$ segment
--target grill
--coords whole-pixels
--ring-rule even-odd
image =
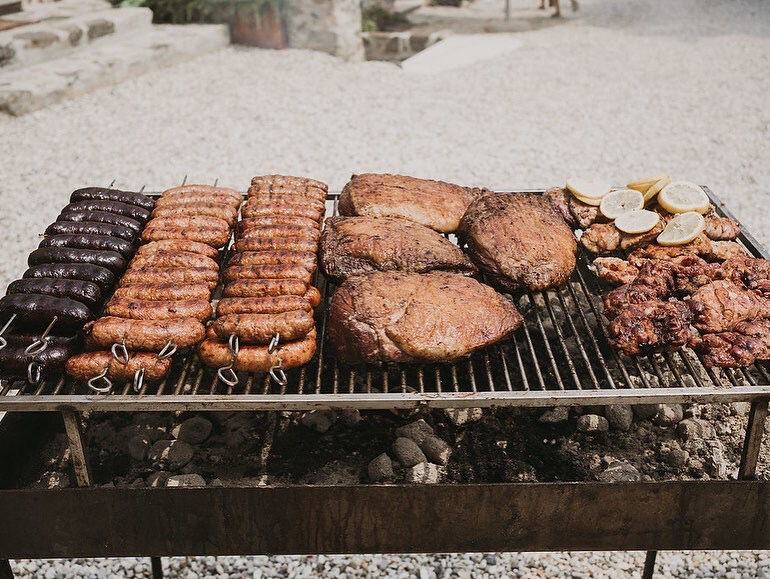
[[[266,374],[240,374],[238,384],[230,386],[217,379],[217,373],[201,364],[194,352],[178,355],[167,378],[159,383],[145,383],[137,393],[131,384],[116,385],[109,394],[96,394],[85,385],[63,377],[35,385],[24,382],[4,382],[0,391],[0,410],[49,411],[66,407],[77,410],[120,411],[161,410],[302,410],[320,408],[370,408],[528,406],[629,403],[746,401],[770,392],[770,370],[763,362],[738,370],[705,368],[696,354],[687,348],[677,352],[635,357],[622,356],[609,346],[602,319],[600,292],[604,289],[590,267],[591,257],[581,247],[576,270],[565,288],[521,295],[516,301],[526,323],[506,341],[474,353],[471,357],[452,363],[411,365],[345,366],[335,360],[325,339],[329,298],[333,292],[332,284],[319,274],[316,283],[325,298],[318,310],[319,341],[317,354],[307,366],[287,372],[288,382],[281,387]],[[768,253],[745,231],[739,240],[753,256],[768,258]],[[336,216],[338,192],[327,196],[327,212]],[[720,215],[731,214],[710,190],[706,189]]]

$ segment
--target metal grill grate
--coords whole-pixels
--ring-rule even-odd
[[[108,394],[94,394],[84,385],[62,378],[35,386],[22,382],[4,383],[0,389],[0,410],[49,411],[67,409],[110,411],[171,410],[298,410],[320,408],[407,408],[411,407],[540,406],[584,404],[745,401],[770,393],[770,369],[762,363],[738,370],[706,369],[693,351],[688,350],[630,358],[616,352],[609,346],[601,316],[600,283],[589,267],[591,257],[581,251],[575,272],[566,287],[522,296],[517,303],[526,323],[507,340],[455,363],[348,367],[337,363],[326,344],[327,302],[333,288],[319,273],[317,284],[325,298],[318,310],[319,339],[317,356],[305,367],[288,371],[288,384],[279,387],[265,374],[240,374],[238,384],[230,387],[217,379],[216,372],[202,365],[195,354],[178,355],[167,378],[159,383],[145,383],[137,394],[130,384],[121,385]],[[768,258],[767,252],[746,232],[739,239],[752,255]],[[326,198],[330,214],[336,214],[338,193]],[[719,212],[730,215],[722,203],[707,190]]]

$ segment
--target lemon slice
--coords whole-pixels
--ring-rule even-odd
[[[644,194],[644,200],[646,204],[653,200],[660,192],[664,187],[671,183],[671,177],[665,176],[651,186]]]
[[[577,200],[587,205],[598,207],[601,203],[602,202],[602,198],[598,198],[594,199],[587,198],[576,195],[573,195]]]
[[[600,199],[610,192],[611,188],[611,183],[603,181],[579,178],[571,178],[566,181],[566,188],[577,197],[583,199]]]
[[[662,174],[656,176],[638,180],[627,183],[627,188],[636,190],[644,194],[649,189],[659,181],[669,176]]]
[[[670,246],[687,244],[693,240],[704,231],[705,225],[705,218],[699,213],[692,211],[676,215],[669,223],[664,230],[657,238],[657,242],[661,245]]]
[[[638,191],[630,189],[620,189],[611,192],[601,199],[600,210],[603,215],[609,219],[615,219],[628,212],[642,209],[644,206],[644,196]]]
[[[662,208],[671,213],[682,213],[694,211],[700,213],[706,213],[710,208],[710,203],[708,197],[701,187],[693,183],[685,181],[675,181],[663,187],[658,196],[658,202]]]
[[[659,213],[652,211],[643,209],[639,209],[625,213],[618,217],[614,223],[616,228],[625,233],[632,234],[640,234],[649,231],[655,227],[660,219]]]

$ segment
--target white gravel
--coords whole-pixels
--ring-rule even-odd
[[[119,186],[159,189],[179,182],[186,173],[189,181],[214,181],[243,188],[253,174],[276,172],[314,176],[339,188],[353,171],[391,171],[490,186],[544,186],[560,183],[570,174],[605,174],[617,182],[659,171],[711,185],[765,243],[770,242],[770,214],[765,210],[770,179],[770,11],[762,0],[581,0],[581,11],[567,24],[521,35],[522,47],[508,55],[463,69],[423,77],[404,75],[397,66],[381,63],[346,64],[325,55],[299,51],[227,50],[23,117],[0,119],[0,227],[6,240],[0,270],[0,290],[25,269],[25,257],[36,245],[36,235],[54,218],[73,187],[107,183],[117,176]],[[482,555],[391,557],[306,557],[173,559],[171,576],[300,577],[324,576],[373,577],[628,577],[640,568],[642,553],[498,555],[496,565]],[[662,553],[660,573],[673,576],[770,577],[768,553]],[[23,562],[15,568],[20,575],[105,577],[117,574],[144,576],[149,572],[147,560]]]

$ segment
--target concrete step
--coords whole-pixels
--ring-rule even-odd
[[[149,8],[131,7],[118,9],[102,7],[100,3],[81,3],[81,5],[90,5],[100,9],[87,12],[72,9],[68,11],[48,11],[41,14],[34,11],[16,14],[17,18],[36,18],[44,15],[45,18],[35,23],[0,32],[0,73],[11,70],[59,58],[87,46],[91,43],[115,35],[129,33],[134,34],[150,28],[152,21],[152,12]]]
[[[18,116],[41,108],[106,86],[110,86],[152,70],[170,66],[216,50],[229,44],[229,32],[226,25],[157,25],[141,33],[105,39],[92,45],[89,49],[73,52],[65,57],[5,73],[0,73],[0,112]]]

